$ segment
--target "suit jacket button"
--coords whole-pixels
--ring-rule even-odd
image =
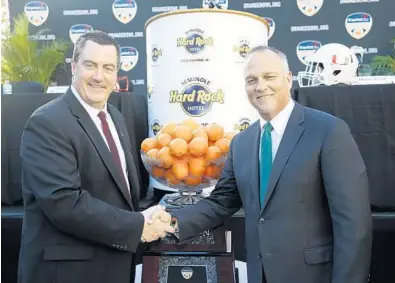
[[[264,218],[260,218],[259,221],[260,224],[263,224],[265,222]]]
[[[262,255],[259,251],[258,256],[259,257],[257,258],[262,259]]]

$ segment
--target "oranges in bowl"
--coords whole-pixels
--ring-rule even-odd
[[[178,189],[193,188],[201,189],[213,186],[220,176],[223,167],[228,153],[231,140],[236,133],[230,132],[225,132],[223,127],[217,123],[213,123],[206,126],[201,126],[198,122],[193,119],[188,119],[178,123],[170,123],[162,127],[155,137],[145,139],[141,145],[141,154],[143,162],[147,170],[155,180],[164,185]]]

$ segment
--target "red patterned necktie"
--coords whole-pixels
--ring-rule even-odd
[[[109,127],[106,117],[106,113],[104,111],[100,111],[98,115],[99,119],[100,118],[103,131],[104,134],[110,149],[111,155],[112,153],[113,160],[116,165],[124,183],[127,188],[128,188],[128,186],[123,171],[119,154],[114,140],[110,130]]]

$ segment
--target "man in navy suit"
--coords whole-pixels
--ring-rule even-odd
[[[151,208],[142,212],[138,212],[139,188],[139,178],[134,160],[130,141],[122,114],[114,107],[107,103],[115,85],[120,64],[120,48],[116,41],[104,32],[94,31],[81,36],[74,46],[72,66],[73,78],[72,85],[65,94],[36,110],[28,120],[22,135],[21,146],[22,174],[22,188],[24,203],[24,213],[21,250],[19,260],[18,283],[35,283],[64,282],[81,283],[85,282],[106,283],[110,282],[125,283],[134,282],[135,262],[134,257],[140,241],[152,241],[173,231],[169,224],[162,218],[153,223],[150,219]]]
[[[299,105],[291,99],[292,76],[285,55],[276,49],[267,47],[257,47],[251,51],[246,61],[245,76],[245,86],[249,101],[260,114],[260,119],[233,139],[227,161],[217,184],[210,196],[195,205],[172,212],[175,218],[180,240],[184,240],[210,228],[220,225],[224,219],[231,216],[243,206],[245,214],[246,253],[248,282],[287,283],[367,283],[370,263],[372,228],[367,172],[358,148],[346,123],[342,120],[328,114]]]

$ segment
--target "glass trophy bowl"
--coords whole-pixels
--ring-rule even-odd
[[[178,193],[166,195],[164,200],[167,205],[174,206],[179,206],[192,205],[198,202],[203,197],[202,194],[203,190],[215,186],[218,180],[223,167],[227,158],[227,154],[223,155],[216,159],[205,163],[205,170],[203,175],[199,177],[196,177],[189,173],[188,177],[183,180],[174,179],[174,174],[172,174],[172,167],[168,168],[163,168],[158,160],[149,157],[144,151],[140,151],[141,156],[144,166],[152,178],[160,184],[167,187],[178,190]]]

